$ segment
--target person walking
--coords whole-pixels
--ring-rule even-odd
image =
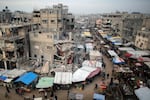
[[[96,84],[95,83],[95,88],[93,89],[97,89],[98,85]]]
[[[55,95],[54,100],[57,100],[57,95]]]
[[[45,99],[47,99],[47,92],[45,92],[44,95]]]
[[[6,85],[6,89],[9,94],[10,92],[9,87]]]
[[[107,75],[107,79],[109,79],[109,72]]]

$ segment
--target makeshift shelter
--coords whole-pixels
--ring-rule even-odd
[[[84,36],[87,37],[92,37],[91,33],[89,32],[84,32]]]
[[[101,60],[102,58],[102,54],[97,50],[92,50],[89,52],[90,60]]]
[[[150,89],[147,87],[142,87],[138,89],[137,89],[134,91],[136,95],[139,99],[140,100],[150,100]]]
[[[112,57],[118,56],[116,52],[113,50],[108,50],[109,55]]]
[[[116,64],[124,64],[125,62],[122,58],[118,57],[114,57],[113,59],[113,63]]]
[[[79,69],[77,70],[73,73],[72,83],[73,82],[81,82],[86,80],[86,79],[90,74],[91,73],[85,70]]]
[[[84,66],[93,67],[98,67],[102,69],[102,62],[98,61],[85,60],[85,62],[84,60],[82,64],[83,68]]]
[[[54,78],[52,77],[41,77],[43,78],[39,79],[38,84],[37,82],[36,88],[47,88],[52,87],[54,82]]]
[[[136,58],[136,59],[142,56],[149,56],[150,54],[150,52],[148,51],[126,51],[130,54],[132,54],[131,58]]]
[[[68,84],[72,84],[72,72],[55,72],[55,76],[54,81],[55,84],[65,85]]]
[[[14,69],[9,71],[8,71],[5,73],[3,75],[11,79],[13,79],[19,76],[20,76],[26,72],[26,70],[20,69]]]
[[[93,98],[93,100],[105,100],[105,95],[94,93]]]
[[[37,79],[38,75],[36,73],[32,72],[28,72],[26,73],[21,76],[16,80],[14,81],[16,82],[20,82],[26,85],[28,85],[32,83],[33,81]]]
[[[133,48],[129,47],[122,47],[118,48],[120,51],[135,51]]]
[[[91,78],[98,74],[100,72],[100,68],[96,68],[85,66],[83,67],[82,67],[74,72],[73,75],[72,83],[73,82],[81,82],[86,80],[87,78]]]
[[[93,51],[93,47],[94,48],[92,43],[86,43],[85,45],[86,53],[89,53],[92,49]]]

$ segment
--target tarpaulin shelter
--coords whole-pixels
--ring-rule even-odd
[[[0,80],[3,81],[7,79],[7,77],[5,76],[0,76]]]
[[[25,85],[29,85],[30,84],[36,79],[37,79],[38,75],[36,73],[32,72],[28,72],[24,74],[18,78],[15,82],[21,82],[25,84]]]

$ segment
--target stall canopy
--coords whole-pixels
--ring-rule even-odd
[[[88,53],[92,50],[94,49],[92,48],[94,48],[92,43],[86,43],[85,46],[87,54]]]
[[[132,54],[132,56],[130,57],[134,58],[138,58],[142,56],[149,56],[150,54],[150,52],[148,51],[126,51],[130,54]]]
[[[52,87],[54,82],[54,78],[52,77],[43,77],[38,81],[38,85],[37,83],[36,88],[47,88]]]
[[[84,66],[93,67],[97,67],[102,68],[102,62],[98,61],[95,61],[91,60],[93,61],[89,60],[85,60],[82,64],[83,68]]]
[[[27,72],[29,73],[26,73],[19,77],[15,82],[21,82],[27,85],[28,85],[34,81],[38,76],[38,75],[32,72]]]
[[[140,100],[150,100],[150,89],[147,87],[142,87],[138,89],[137,89],[134,91],[136,95],[139,99]]]
[[[134,49],[130,47],[122,47],[118,48],[120,51],[134,51]]]
[[[3,81],[7,79],[7,77],[5,76],[0,76],[0,80]]]
[[[68,84],[72,84],[72,72],[56,72],[55,74],[54,83],[57,84],[65,84],[63,85]]]
[[[94,93],[93,98],[93,100],[105,100],[105,95]]]
[[[125,62],[122,58],[118,57],[114,57],[113,59],[113,63],[116,64],[124,64]]]
[[[102,54],[97,50],[92,50],[89,52],[90,60],[101,60],[102,58]]]
[[[26,71],[27,70],[19,69],[12,69],[14,70],[10,70],[3,74],[5,76],[9,78],[13,78],[12,79],[17,77],[25,73]]]
[[[116,52],[113,50],[108,50],[109,55],[112,57],[118,56]]]

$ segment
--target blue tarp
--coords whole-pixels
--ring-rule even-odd
[[[38,75],[32,72],[27,72],[29,73],[26,73],[17,79],[15,82],[21,82],[27,85],[28,85],[34,81],[38,76]]]
[[[105,95],[94,93],[93,99],[96,100],[105,100]]]
[[[4,81],[5,80],[8,78],[5,76],[0,76],[0,80]]]

